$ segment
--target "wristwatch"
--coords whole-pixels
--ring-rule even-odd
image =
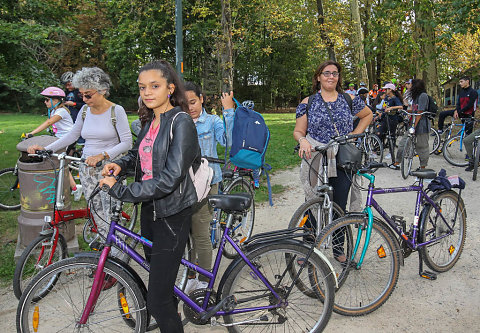
[[[102,154],[105,160],[106,158],[107,160],[107,154],[104,150],[102,153]]]

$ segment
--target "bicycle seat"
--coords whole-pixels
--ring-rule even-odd
[[[230,194],[214,195],[208,196],[208,202],[213,208],[217,208],[222,210],[228,213],[238,212],[242,212],[248,209],[251,205],[252,199],[250,195],[246,193],[238,193],[234,194]]]
[[[421,169],[419,170],[413,171],[412,170],[411,175],[416,177],[420,179],[432,179],[436,177],[437,175],[435,171],[431,169]]]

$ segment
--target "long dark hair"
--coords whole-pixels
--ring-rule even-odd
[[[326,66],[332,65],[336,66],[339,74],[337,83],[336,87],[336,91],[340,93],[343,93],[342,82],[342,68],[340,64],[332,60],[328,60],[319,65],[313,76],[312,83],[312,92],[315,93],[319,90],[320,90],[321,86],[320,82],[318,81],[318,77],[320,76]]]
[[[413,79],[412,82],[412,86],[410,90],[411,92],[412,100],[416,100],[422,93],[426,93],[426,90],[425,83],[423,80],[419,79]]]
[[[193,91],[198,98],[202,97],[203,96],[202,91],[199,85],[195,84],[194,82],[188,81],[186,82],[185,83],[185,91]]]
[[[182,81],[173,68],[170,63],[164,60],[156,60],[145,65],[139,70],[139,74],[145,71],[152,70],[156,70],[160,71],[162,75],[166,80],[168,85],[172,83],[175,87],[174,91],[170,97],[170,102],[174,107],[179,106],[183,111],[188,113],[188,106],[187,101],[185,95],[185,89]],[[141,121],[142,127],[148,122],[152,121],[154,115],[153,110],[147,107],[142,100],[140,104],[139,113],[139,117]]]
[[[381,96],[386,94],[385,91],[381,91],[383,92],[378,92],[377,95],[372,104],[373,104],[374,108],[375,107],[384,99],[382,98],[381,97]]]

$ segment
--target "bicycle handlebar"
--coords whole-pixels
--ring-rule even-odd
[[[42,158],[55,157],[59,160],[63,159],[67,160],[76,161],[80,162],[85,163],[85,158],[81,158],[70,156],[65,153],[56,154],[51,150],[37,150],[36,149],[35,154],[28,154],[28,156],[33,157],[40,157]],[[100,167],[102,165],[102,161],[100,161],[96,163],[96,167]]]
[[[384,162],[371,162],[369,163],[358,170],[359,173],[370,173],[374,171],[374,170],[371,169],[376,169],[381,168],[388,167],[388,164]]]
[[[209,163],[226,164],[225,160],[223,159],[215,158],[206,156],[202,156],[202,158],[205,158]]]

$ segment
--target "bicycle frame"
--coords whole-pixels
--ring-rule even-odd
[[[412,185],[405,187],[377,188],[374,187],[375,176],[371,174],[357,173],[361,176],[365,177],[370,181],[367,195],[366,206],[363,212],[368,215],[368,222],[366,231],[365,242],[360,258],[357,265],[357,269],[361,267],[368,246],[372,228],[373,220],[372,206],[378,212],[387,223],[393,231],[399,235],[411,249],[415,250],[428,245],[451,235],[453,231],[453,229],[441,213],[441,209],[435,203],[426,193],[423,189],[423,179],[419,179],[419,185]],[[405,192],[417,192],[412,234],[409,237],[401,227],[397,225],[393,219],[386,213],[373,197],[375,195],[393,193],[403,193]],[[441,236],[423,243],[417,243],[417,238],[419,229],[420,211],[420,207],[424,201],[431,205],[439,215],[450,230]],[[352,261],[359,249],[361,236],[363,231],[359,228],[357,238],[352,256]],[[456,210],[455,219],[457,213]]]
[[[246,255],[228,235],[229,230],[233,222],[233,215],[229,214],[228,221],[221,239],[221,244],[216,256],[212,272],[210,272],[197,265],[182,258],[181,264],[209,278],[209,282],[202,306],[200,306],[193,301],[181,290],[176,285],[174,288],[174,293],[180,300],[184,302],[197,313],[205,313],[208,309],[208,302],[219,270],[223,249],[226,242],[230,243],[255,274],[271,292],[278,301],[275,305],[247,308],[235,309],[229,312],[223,311],[219,311],[213,314],[218,316],[272,309],[281,307],[285,305],[285,301],[277,293],[274,288],[258,269],[250,262]],[[148,271],[150,268],[147,260],[114,233],[118,232],[125,235],[151,248],[153,244],[151,241],[123,227],[114,219],[112,219],[106,241],[106,245],[102,251],[100,257],[95,274],[94,280],[90,294],[80,319],[77,324],[82,325],[86,324],[88,317],[95,305],[102,288],[102,282],[106,276],[103,270],[109,254],[112,244],[114,244],[126,253],[142,267]],[[293,281],[287,293],[287,297],[294,284]]]

